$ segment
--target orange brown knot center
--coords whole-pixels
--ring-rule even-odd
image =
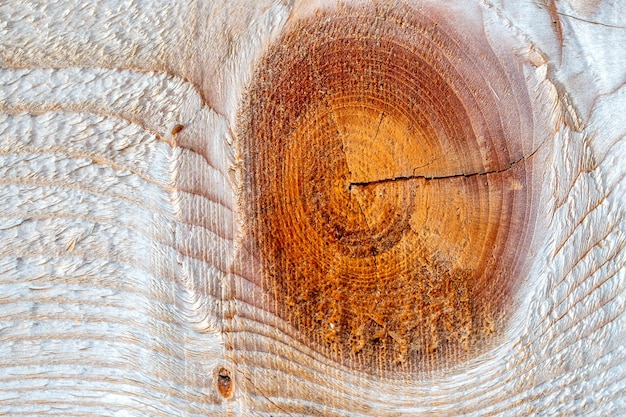
[[[419,13],[411,9],[378,10],[350,7],[293,23],[270,48],[259,63],[240,118],[239,132],[244,168],[244,196],[248,231],[263,266],[263,290],[273,298],[273,310],[292,325],[303,341],[325,355],[357,369],[428,371],[472,356],[502,328],[518,280],[530,222],[528,174],[530,166],[519,149],[533,134],[532,106],[521,70],[495,54],[479,31],[461,34],[434,11]]]

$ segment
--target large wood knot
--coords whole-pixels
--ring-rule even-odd
[[[404,8],[346,7],[294,21],[260,60],[240,114],[238,133],[243,164],[245,219],[263,269],[262,287],[273,299],[275,312],[289,322],[303,342],[329,357],[353,368],[372,372],[427,371],[457,363],[480,352],[505,324],[515,290],[520,283],[532,222],[529,145],[536,142],[531,99],[521,69],[513,56],[495,52],[481,31],[448,23],[445,13],[435,8],[420,11]]]

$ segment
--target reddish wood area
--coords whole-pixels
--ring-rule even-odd
[[[445,10],[430,6],[428,10],[357,8],[345,7],[294,22],[263,56],[250,87],[238,130],[244,162],[246,214],[250,247],[262,262],[263,290],[268,294],[266,307],[291,323],[304,343],[351,368],[386,376],[445,368],[477,354],[495,341],[511,310],[512,296],[523,278],[524,264],[534,220],[532,175],[538,175],[532,164],[534,120],[526,82],[512,54],[496,56],[482,32],[448,22]]]

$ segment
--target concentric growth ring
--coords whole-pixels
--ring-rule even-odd
[[[523,75],[511,56],[496,55],[480,31],[458,30],[446,23],[446,16],[400,8],[389,10],[347,7],[293,23],[269,49],[260,62],[241,113],[239,129],[245,188],[244,197],[248,230],[263,266],[263,288],[274,300],[274,311],[293,325],[300,340],[331,358],[363,371],[425,371],[453,364],[480,351],[503,325],[519,281],[532,227],[530,164],[524,155],[525,144],[534,142],[532,107]]]

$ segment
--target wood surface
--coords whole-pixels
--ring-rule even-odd
[[[626,44],[626,4],[623,0],[346,2],[314,1],[14,1],[0,2],[0,415],[129,416],[429,415],[433,416],[626,415]]]

